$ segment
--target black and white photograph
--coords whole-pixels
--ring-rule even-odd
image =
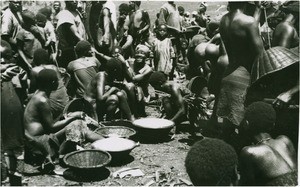
[[[0,52],[1,66],[1,186],[212,186],[298,186],[299,95],[299,0],[235,1],[214,0],[200,1],[192,0],[170,1],[145,0],[141,1],[97,0],[2,0],[1,5]]]

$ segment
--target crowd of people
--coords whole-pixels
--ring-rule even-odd
[[[138,118],[147,117],[146,106],[156,99],[161,105],[161,117],[171,120],[178,126],[186,120],[192,128],[191,134],[201,140],[194,144],[187,155],[185,163],[187,172],[194,185],[297,185],[297,164],[299,109],[299,1],[288,1],[282,4],[269,2],[229,2],[221,16],[211,17],[206,13],[209,3],[201,2],[195,11],[190,13],[172,1],[164,2],[156,16],[157,20],[150,20],[149,12],[141,7],[141,1],[129,1],[116,7],[113,1],[55,1],[35,12],[23,8],[23,1],[11,0],[1,13],[1,145],[1,169],[6,168],[9,176],[19,176],[16,165],[18,158],[44,169],[46,165],[52,164],[69,150],[68,142],[94,141],[103,138],[87,128],[85,124],[118,119],[133,121]],[[82,111],[64,113],[67,104],[77,99],[82,99],[91,105],[96,114],[93,119]],[[84,137],[70,138],[69,133]],[[187,87],[183,87],[182,81],[187,81]],[[152,87],[155,93],[148,91]],[[3,173],[1,180],[6,179]],[[9,158],[5,165],[5,157]]]

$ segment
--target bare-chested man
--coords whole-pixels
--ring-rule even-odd
[[[241,178],[240,185],[257,186],[293,186],[297,185],[297,158],[295,150],[291,140],[287,137],[282,135],[274,139],[271,137],[270,133],[276,121],[276,115],[275,111],[271,105],[263,102],[253,102],[247,109],[245,113],[245,117],[240,129],[244,136],[242,136],[251,139],[252,145],[244,147],[240,155],[241,173]]]
[[[32,136],[41,136],[41,135],[54,133],[59,137],[62,133],[62,129],[69,123],[76,119],[83,118],[83,112],[77,112],[72,114],[65,119],[54,123],[49,103],[49,98],[51,91],[57,89],[58,81],[57,72],[51,69],[43,69],[38,73],[37,82],[37,90],[27,105],[24,114],[24,119],[25,131]]]
[[[149,34],[150,24],[150,18],[148,12],[140,8],[141,1],[130,1],[129,4],[133,11],[132,13],[127,16],[124,25],[124,30],[128,30],[128,34],[130,34],[133,38],[133,48],[134,48],[139,44],[145,44],[145,42],[150,43],[149,40],[150,32]]]
[[[239,125],[243,118],[244,114],[244,102],[246,93],[250,83],[250,73],[252,65],[258,58],[263,49],[263,44],[259,34],[258,23],[254,18],[243,13],[247,2],[229,2],[229,7],[230,11],[222,17],[220,24],[220,30],[221,38],[224,43],[227,54],[228,55],[229,63],[223,75],[223,76],[219,98],[219,102],[217,104],[217,116],[223,118],[223,130],[224,140],[228,139],[230,135],[234,133],[234,129]]]
[[[300,27],[299,26],[299,2],[297,1],[291,1],[287,2],[281,6],[281,10],[287,14],[284,20],[277,25],[273,33],[272,47],[277,46],[282,46],[287,48],[291,48],[298,47],[299,45],[299,33],[298,34],[296,29]],[[298,29],[298,33],[299,32],[299,29]]]

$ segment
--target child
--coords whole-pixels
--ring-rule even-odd
[[[171,73],[173,68],[173,64],[172,59],[175,55],[174,54],[174,50],[172,46],[172,43],[170,38],[168,38],[167,26],[164,24],[160,24],[157,29],[157,33],[156,37],[157,37],[154,42],[154,67],[155,71],[161,71],[165,73],[167,75],[172,77]]]
[[[39,10],[37,15],[43,14],[46,18],[44,26],[42,25],[43,29],[44,28],[46,36],[46,42],[45,46],[47,47],[49,54],[57,53],[56,52],[56,36],[55,29],[51,21],[51,9],[50,9],[46,7]],[[38,16],[37,16],[37,20],[38,20]],[[37,24],[39,24],[38,22]]]

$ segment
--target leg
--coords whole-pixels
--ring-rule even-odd
[[[171,99],[167,97],[166,97],[162,99],[163,108],[164,108],[166,114],[166,118],[169,119],[171,119],[173,117],[174,113],[175,110],[177,110],[171,107],[173,107],[171,103]]]
[[[118,97],[120,105],[119,103],[119,105],[120,109],[125,116],[127,118],[125,119],[132,120],[133,122],[134,118],[131,112],[130,108],[128,104],[127,99],[124,93],[120,91],[116,94]]]
[[[136,108],[138,101],[137,102],[136,92],[136,88],[134,84],[132,83],[126,83],[125,86],[125,90],[126,88],[125,92],[127,93],[128,101],[130,108],[132,113],[137,117],[137,106]]]
[[[106,111],[107,117],[106,115],[106,120],[110,120],[114,119],[114,116],[117,109],[118,108],[119,100],[117,95],[111,95],[111,97],[110,95],[106,101]]]

